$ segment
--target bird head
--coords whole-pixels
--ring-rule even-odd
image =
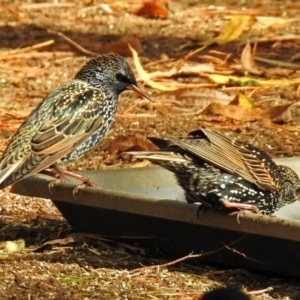
[[[87,82],[94,87],[103,91],[109,91],[113,92],[118,97],[123,91],[128,90],[132,90],[143,97],[151,101],[151,99],[145,92],[141,90],[131,69],[129,65],[125,59],[121,56],[113,53],[109,53],[104,55],[97,57],[87,62],[76,75],[74,79],[79,79]]]

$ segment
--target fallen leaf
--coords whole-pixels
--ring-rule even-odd
[[[281,116],[285,111],[289,109],[290,106],[295,104],[289,104],[271,107],[256,107],[250,108],[231,104],[225,105],[218,103],[212,103],[201,112],[202,115],[220,115],[224,116],[238,120],[246,121],[254,121],[264,119],[268,119],[273,120]]]
[[[256,116],[252,109],[241,107],[234,105],[230,104],[226,105],[219,103],[212,103],[204,109],[201,113],[201,115],[220,115],[235,119],[237,120],[252,121],[256,120]]]
[[[222,29],[219,35],[216,37],[212,39],[203,42],[202,45],[206,45],[206,46],[210,45],[214,43],[221,44],[225,44],[233,41],[239,38],[239,37],[247,26],[253,24],[255,20],[253,16],[249,16],[243,15],[245,16],[232,16],[229,23],[225,26]]]
[[[132,53],[134,62],[137,72],[139,76],[144,82],[144,83],[153,88],[156,89],[163,91],[174,91],[178,89],[177,87],[164,85],[159,83],[152,80],[151,81],[151,76],[144,70],[140,62],[137,52],[129,45],[129,47]]]
[[[158,149],[155,145],[150,142],[141,138],[134,136],[118,136],[113,140],[112,140],[108,149],[109,153],[120,153],[126,151],[153,151]]]
[[[241,86],[263,86],[284,85],[288,85],[299,84],[300,82],[300,78],[289,79],[283,78],[285,79],[279,79],[261,80],[253,78],[247,77],[240,77],[228,75],[213,74],[209,74],[208,77],[211,80],[216,83],[225,85],[228,84],[232,85],[235,84]]]
[[[255,25],[255,29],[261,32],[264,30],[268,29],[271,31],[269,32],[274,32],[274,29],[283,28],[287,28],[287,26],[291,26],[292,23],[297,22],[298,22],[298,19],[296,18],[279,17],[267,16],[257,16],[256,19],[257,21]]]
[[[158,71],[150,73],[149,72],[149,76],[152,78],[168,78],[180,75],[199,75],[199,73],[211,73],[215,72],[215,70],[213,64],[209,63],[193,64],[187,63],[182,64],[179,69],[175,67],[167,71]]]
[[[149,2],[145,2],[142,7],[138,9],[135,13],[136,15],[145,17],[146,18],[167,18],[169,15],[169,13],[167,9],[162,5],[158,2],[152,1],[147,1]]]
[[[252,74],[259,75],[263,74],[264,70],[263,69],[258,67],[255,62],[253,57],[252,50],[250,44],[251,43],[247,43],[242,52],[241,57],[241,61],[242,65],[246,71]]]
[[[191,88],[189,89],[185,89],[170,93],[166,95],[166,101],[172,99],[173,95],[174,100],[178,102],[178,106],[184,106],[197,107],[197,109],[203,109],[210,104],[215,102],[224,104],[228,104],[235,99],[235,95],[230,95],[221,90],[208,88],[196,89]],[[163,96],[160,97],[163,99]]]
[[[247,98],[244,94],[240,93],[239,93],[236,98],[232,100],[229,104],[235,105],[247,108],[253,108],[254,106],[250,99]]]
[[[57,239],[49,241],[46,242],[41,245],[33,249],[35,251],[39,251],[45,248],[46,246],[51,245],[67,245],[73,243],[78,243],[82,244],[84,242],[84,238],[81,234],[75,233],[72,234],[62,239]]]
[[[286,109],[282,109],[280,105],[279,107],[277,106],[273,107],[274,111],[274,117],[273,115],[272,121],[275,123],[284,124],[288,122],[293,120],[292,109],[293,107],[298,106],[299,106],[300,102],[296,102],[294,103],[289,105]]]

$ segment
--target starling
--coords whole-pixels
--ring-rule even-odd
[[[64,169],[64,164],[79,159],[96,146],[106,134],[115,118],[118,105],[118,97],[124,90],[133,90],[138,94],[150,100],[149,96],[141,90],[131,69],[125,59],[116,54],[109,53],[95,58],[89,61],[80,69],[75,78],[60,86],[50,93],[31,113],[13,136],[0,161],[0,188],[2,189],[11,184],[39,172],[61,176],[68,175],[90,182],[87,178]],[[46,172],[49,167],[52,171]]]
[[[242,292],[242,291],[229,287],[220,287],[222,288],[217,288],[204,294],[199,300],[250,300],[250,297]]]
[[[128,152],[138,158],[147,159],[162,166],[175,174],[178,183],[184,190],[187,203],[199,203],[207,207],[213,207],[219,209],[250,210],[254,212],[262,212],[266,214],[272,214],[283,206],[297,200],[297,196],[300,192],[300,181],[298,175],[291,169],[285,166],[278,165],[264,152],[249,144],[233,140],[217,132],[205,129],[192,131],[187,138],[175,139],[171,138],[167,139],[149,138],[160,150],[155,152]]]

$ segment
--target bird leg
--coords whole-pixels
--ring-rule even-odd
[[[82,189],[87,186],[96,187],[97,185],[97,184],[93,182],[90,178],[73,172],[66,170],[62,170],[58,171],[63,175],[66,175],[77,179],[83,182],[74,188],[72,192],[73,198],[76,202],[76,194]]]
[[[51,170],[45,170],[41,171],[41,173],[56,178],[50,182],[48,187],[49,189],[50,194],[52,194],[51,190],[55,184],[60,183],[58,182],[63,182],[70,181],[65,176],[69,176],[79,180],[83,182],[74,188],[72,192],[74,200],[76,200],[75,194],[76,195],[79,191],[79,190],[84,188],[86,186],[90,186],[95,187],[97,186],[90,178],[67,170],[62,170],[58,168],[55,168]]]
[[[76,179],[77,179],[87,186],[97,187],[96,186],[98,185],[92,181],[89,177],[78,174],[67,170],[60,170],[56,172],[63,176],[61,177],[68,176],[72,177]]]
[[[198,207],[197,212],[196,214],[198,219],[200,219],[202,217],[205,210],[206,206],[202,204],[201,203]]]
[[[57,183],[65,182],[69,181],[63,174],[54,170],[44,169],[46,170],[42,170],[40,173],[44,174],[48,176],[54,177],[55,179],[50,182],[48,186],[49,193],[52,195],[53,194],[51,190]]]
[[[242,203],[238,203],[232,202],[224,201],[222,202],[224,206],[225,207],[230,209],[235,208],[240,210],[229,214],[232,215],[237,214],[237,223],[240,224],[240,218],[241,214],[243,214],[248,211],[248,212],[250,211],[255,213],[260,214],[261,212],[256,205]]]
[[[241,203],[232,202],[226,201],[222,201],[223,206],[230,209],[248,210],[257,213],[261,213],[257,206],[256,205]]]

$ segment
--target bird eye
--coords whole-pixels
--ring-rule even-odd
[[[131,82],[129,78],[124,75],[120,73],[117,73],[116,75],[116,79],[121,82],[130,84]]]

